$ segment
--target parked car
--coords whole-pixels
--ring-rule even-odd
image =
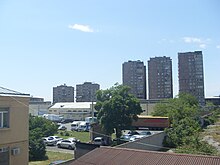
[[[144,135],[132,135],[130,139],[130,141],[135,141],[144,137],[146,136]]]
[[[130,136],[135,135],[139,135],[139,133],[138,132],[134,130],[130,130],[128,133]]]
[[[60,125],[58,128],[58,130],[66,130],[68,128],[64,125]]]
[[[121,136],[120,139],[120,140],[124,141],[128,141],[126,142],[130,141],[131,135],[129,134],[125,134]]]
[[[149,131],[143,131],[138,134],[143,135],[148,136],[153,134]]]
[[[80,140],[74,137],[71,137],[67,139],[70,140],[74,142],[80,142]]]
[[[73,140],[65,139],[66,140],[62,140],[57,142],[57,146],[58,148],[62,148],[75,149],[76,147],[75,146],[75,142]]]
[[[105,142],[103,137],[96,137],[93,141],[94,144],[101,145],[105,145]]]
[[[48,136],[50,137],[43,138],[43,140],[46,146],[47,145],[56,145],[58,141],[62,140],[64,139],[57,136]]]

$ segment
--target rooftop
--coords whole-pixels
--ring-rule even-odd
[[[56,103],[50,108],[61,108],[65,109],[66,108],[77,108],[75,109],[80,108],[86,108],[90,109],[91,108],[92,102],[59,102],[61,103]],[[95,102],[93,102],[94,106],[95,104]]]
[[[19,96],[28,97],[31,95],[22,93],[16,91],[5,88],[0,86],[0,96]]]
[[[200,164],[207,165],[219,165],[220,163],[220,157],[213,156],[195,155],[183,154],[179,154],[163,152],[157,152],[141,150],[128,149],[122,148],[105,147],[101,147],[95,149],[81,157],[72,162],[70,165],[89,165],[94,164],[105,165],[112,164],[117,165],[122,164],[131,165],[135,164],[150,165],[202,165]]]

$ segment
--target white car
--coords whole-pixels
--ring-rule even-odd
[[[66,130],[68,128],[64,125],[60,125],[58,128],[58,130]]]
[[[57,142],[57,146],[58,148],[62,148],[75,149],[76,148],[75,143],[73,140],[65,139],[67,140],[62,140]]]
[[[105,142],[103,137],[96,137],[93,141],[94,144],[99,145],[105,145]]]
[[[58,141],[62,140],[64,139],[57,136],[48,136],[50,137],[43,138],[43,140],[46,146],[47,145],[56,145]]]
[[[71,137],[66,140],[69,140],[75,142],[80,142],[80,140],[74,137]]]
[[[135,141],[144,137],[147,137],[144,135],[134,135],[130,137],[130,141]]]

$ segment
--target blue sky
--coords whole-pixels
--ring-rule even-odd
[[[1,65],[0,63],[1,77],[0,86],[44,98],[52,101],[52,88],[65,83],[71,86],[89,81],[99,83],[103,90],[112,86],[117,82],[122,83],[122,63],[131,60],[142,60],[147,66],[147,62],[151,57],[160,56],[168,56],[172,58],[173,66],[173,73],[174,95],[178,94],[178,64],[177,53],[200,50],[203,51],[204,68],[205,78],[205,92],[206,98],[220,94],[220,78],[219,74],[220,66],[220,0],[151,0],[107,0],[27,0],[0,0],[0,49]]]

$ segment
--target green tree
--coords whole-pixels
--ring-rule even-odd
[[[169,99],[160,104],[156,105],[153,115],[158,116],[165,116],[169,117],[172,127],[171,129],[165,129],[165,131],[167,135],[164,142],[165,145],[171,147],[175,147],[187,144],[190,142],[192,136],[196,134],[200,131],[200,127],[198,118],[199,110],[199,105],[197,99],[191,95],[184,93],[180,93],[178,96],[173,99]]]
[[[195,120],[189,117],[185,117],[187,118],[182,119],[177,122],[177,121],[174,122],[172,126],[172,129],[166,129],[165,131],[167,135],[167,136],[164,143],[167,145],[165,146],[174,147],[181,146],[183,145],[188,144],[191,142],[193,135],[195,138],[199,134],[200,128],[201,130],[199,123]]]
[[[187,117],[195,118],[198,116],[199,110],[199,105],[197,99],[193,96],[189,94],[184,93],[180,93],[178,96],[173,99],[168,99],[163,102],[160,103],[155,106],[154,111],[152,114],[154,116],[164,116],[169,117],[171,124],[172,124],[181,120]]]
[[[29,160],[41,160],[46,159],[46,152],[44,143],[42,138],[47,136],[54,135],[57,131],[57,125],[52,122],[46,119],[41,117],[37,117],[29,116]]]
[[[99,90],[97,93],[97,102],[95,108],[98,112],[98,118],[103,129],[105,130],[106,134],[110,135],[114,133],[114,129],[116,133],[116,138],[119,139],[121,135],[121,131],[127,128],[131,128],[132,120],[137,120],[137,115],[141,113],[142,109],[138,100],[135,96],[129,93],[130,88],[126,86],[115,84],[114,86],[109,89],[105,90]]]

